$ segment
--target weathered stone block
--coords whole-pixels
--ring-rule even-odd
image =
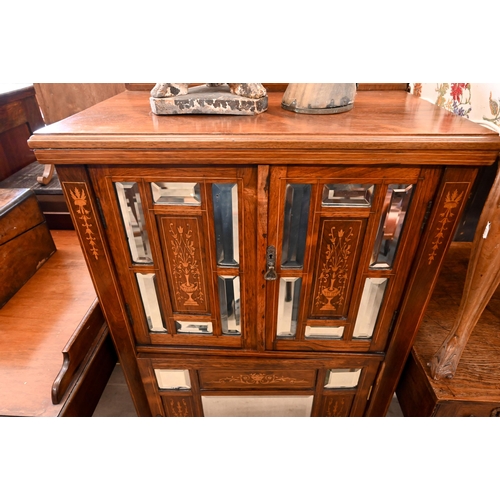
[[[267,110],[268,102],[267,95],[257,99],[236,95],[232,93],[227,85],[216,87],[205,85],[201,85],[189,89],[189,93],[184,95],[179,95],[171,97],[150,97],[151,108],[153,112],[158,115],[199,114],[251,115],[259,114]]]

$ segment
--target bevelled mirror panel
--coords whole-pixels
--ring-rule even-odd
[[[313,397],[308,395],[302,396],[298,395],[294,396],[252,396],[248,395],[236,396],[222,396],[202,396],[201,398],[205,417],[310,417],[312,409]]]
[[[311,192],[311,185],[307,184],[288,184],[286,188],[285,197],[285,207],[283,229],[282,256],[281,267],[286,268],[302,269],[304,262],[304,257],[307,234]]]
[[[325,184],[323,188],[322,197],[322,207],[370,207],[372,202],[372,198],[374,190],[374,184]]]
[[[136,273],[136,277],[145,314],[147,321],[149,331],[156,333],[167,333],[167,329],[163,318],[161,312],[158,299],[158,293],[155,273],[149,273],[145,274],[141,273]]]
[[[343,335],[344,330],[344,326],[335,327],[331,326],[311,326],[307,325],[305,329],[305,338],[332,339],[341,339]]]
[[[187,390],[191,388],[190,378],[188,370],[162,369],[156,369],[154,370],[158,385],[159,389],[170,390]]]
[[[405,185],[393,184],[388,186],[380,223],[372,255],[370,269],[388,269],[392,268],[400,238],[413,190],[413,185]]]
[[[204,322],[182,321],[175,321],[176,329],[177,334],[213,334],[213,326],[212,322]]]
[[[221,320],[221,330],[224,335],[241,335],[240,284],[240,280],[238,276],[218,276],[218,281],[220,308]]]
[[[349,389],[357,387],[361,373],[362,369],[331,369],[327,371],[324,386],[325,389]]]
[[[151,185],[152,194],[154,203],[160,205],[201,206],[201,192],[199,183],[169,182],[152,182]]]
[[[212,191],[214,220],[216,243],[216,257],[218,266],[237,267],[239,263],[239,243],[238,220],[238,195],[237,184],[228,184],[220,183],[212,185]]]
[[[299,308],[302,278],[287,278],[280,278],[279,291],[277,329],[277,338],[294,338],[296,334]]]
[[[383,300],[386,287],[388,282],[388,278],[366,278],[364,287],[353,334],[353,339],[368,339],[372,337]]]
[[[146,227],[144,214],[140,195],[137,183],[133,182],[114,182],[115,187],[130,252],[133,263],[140,264],[149,264],[153,263],[150,245]]]

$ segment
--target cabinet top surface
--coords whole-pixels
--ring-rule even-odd
[[[191,115],[157,116],[151,112],[148,92],[126,91],[64,120],[36,131],[29,141],[29,146],[36,150],[144,150],[187,149],[191,148],[237,150],[313,149],[318,152],[337,149],[420,150],[425,149],[483,151],[493,158],[500,149],[500,138],[497,133],[442,109],[428,102],[402,91],[361,91],[357,93],[353,109],[345,113],[329,115],[315,115],[297,114],[281,108],[282,92],[270,92],[268,111],[255,116]],[[48,162],[50,155],[47,151],[42,160]],[[56,155],[54,162],[64,159]]]

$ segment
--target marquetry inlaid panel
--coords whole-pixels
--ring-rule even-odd
[[[93,208],[86,183],[80,182],[62,182],[63,188],[67,197],[70,201],[69,208],[73,215],[75,220],[75,227],[85,241],[88,252],[96,261],[102,255],[100,237],[95,219],[96,215]]]
[[[328,417],[345,417],[349,416],[352,405],[354,398],[354,393],[347,393],[345,394],[338,394],[330,396],[324,396],[322,399],[321,416]]]
[[[207,270],[202,251],[203,245],[202,222],[200,217],[174,217],[166,216],[160,218],[161,233],[165,255],[166,269],[174,311],[181,313],[210,313]]]
[[[363,224],[361,220],[345,220],[321,219],[318,243],[318,255],[314,279],[311,317],[342,317],[346,315],[349,305],[349,296],[356,274],[356,260],[359,253],[359,249]]]
[[[299,389],[314,389],[316,378],[316,370],[243,370],[239,371],[219,370],[199,370],[200,387],[203,389],[226,390],[247,388],[250,389],[268,389],[278,388]]]
[[[191,397],[187,395],[185,396],[162,396],[162,401],[167,417],[191,417],[195,416]]]

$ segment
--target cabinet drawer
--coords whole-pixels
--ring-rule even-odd
[[[213,370],[209,369],[207,370],[199,370],[199,377],[200,389],[213,390],[249,389],[266,390],[277,388],[280,389],[314,389],[316,382],[317,370]]]

